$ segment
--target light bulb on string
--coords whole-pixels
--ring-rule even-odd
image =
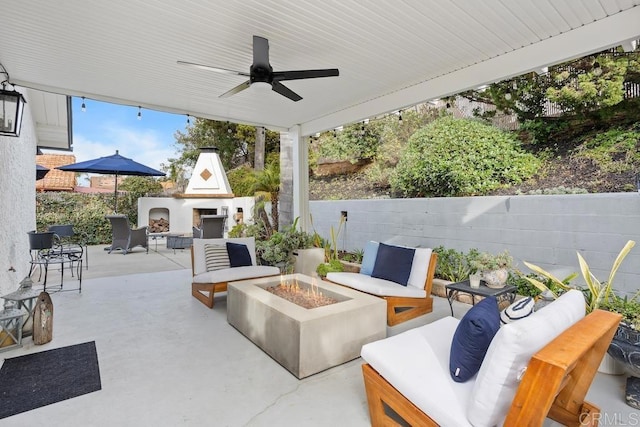
[[[139,112],[138,110],[137,119],[140,120],[142,119],[141,109],[141,106],[138,106]]]
[[[510,91],[507,91],[504,96],[506,100],[510,100],[512,99],[512,95]]]
[[[402,124],[403,122],[402,114],[402,110],[399,110],[398,115],[398,120],[399,124]]]
[[[82,100],[81,111],[84,112],[86,112],[86,109],[85,98],[83,95]]]
[[[187,125],[190,125],[190,116],[189,114],[185,115],[187,116],[187,122],[186,120]]]

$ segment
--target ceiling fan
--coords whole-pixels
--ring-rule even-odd
[[[235,87],[221,95],[220,98],[225,98],[240,92],[248,88],[253,84],[270,85],[272,90],[294,101],[298,101],[303,98],[281,83],[282,81],[315,78],[339,76],[339,69],[300,70],[288,71],[274,71],[269,62],[269,44],[268,39],[253,35],[253,64],[251,65],[249,73],[183,61],[177,61],[178,64],[192,66],[221,73],[244,76],[250,79]]]

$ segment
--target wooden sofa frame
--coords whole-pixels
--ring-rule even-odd
[[[596,310],[566,330],[532,357],[514,398],[504,424],[506,426],[541,426],[547,417],[564,425],[571,426],[597,426],[600,412],[598,407],[584,400],[602,359],[612,339],[621,318],[619,314],[600,310]],[[372,427],[401,425],[384,410],[386,405],[412,426],[438,426],[431,418],[408,400],[380,375],[367,363],[362,367]]]
[[[432,312],[433,308],[433,298],[431,295],[434,277],[437,261],[437,253],[432,252],[426,277],[424,288],[426,296],[422,298],[389,296],[384,296],[373,294],[372,295],[386,300],[387,306],[387,322],[388,326],[394,326],[398,324],[428,313]],[[339,283],[331,282],[343,286]],[[358,268],[355,272],[359,272]]]

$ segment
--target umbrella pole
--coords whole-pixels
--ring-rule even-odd
[[[114,210],[117,215],[117,200],[118,182],[118,175],[116,172],[115,176],[115,180],[114,203]]]

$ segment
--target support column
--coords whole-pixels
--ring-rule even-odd
[[[280,204],[280,226],[291,224],[295,218],[299,218],[298,223],[301,230],[307,231],[311,229],[310,223],[308,161],[308,146],[306,140],[302,137],[300,127],[295,125],[286,132],[282,132],[280,137],[281,143],[280,165],[281,171]]]

